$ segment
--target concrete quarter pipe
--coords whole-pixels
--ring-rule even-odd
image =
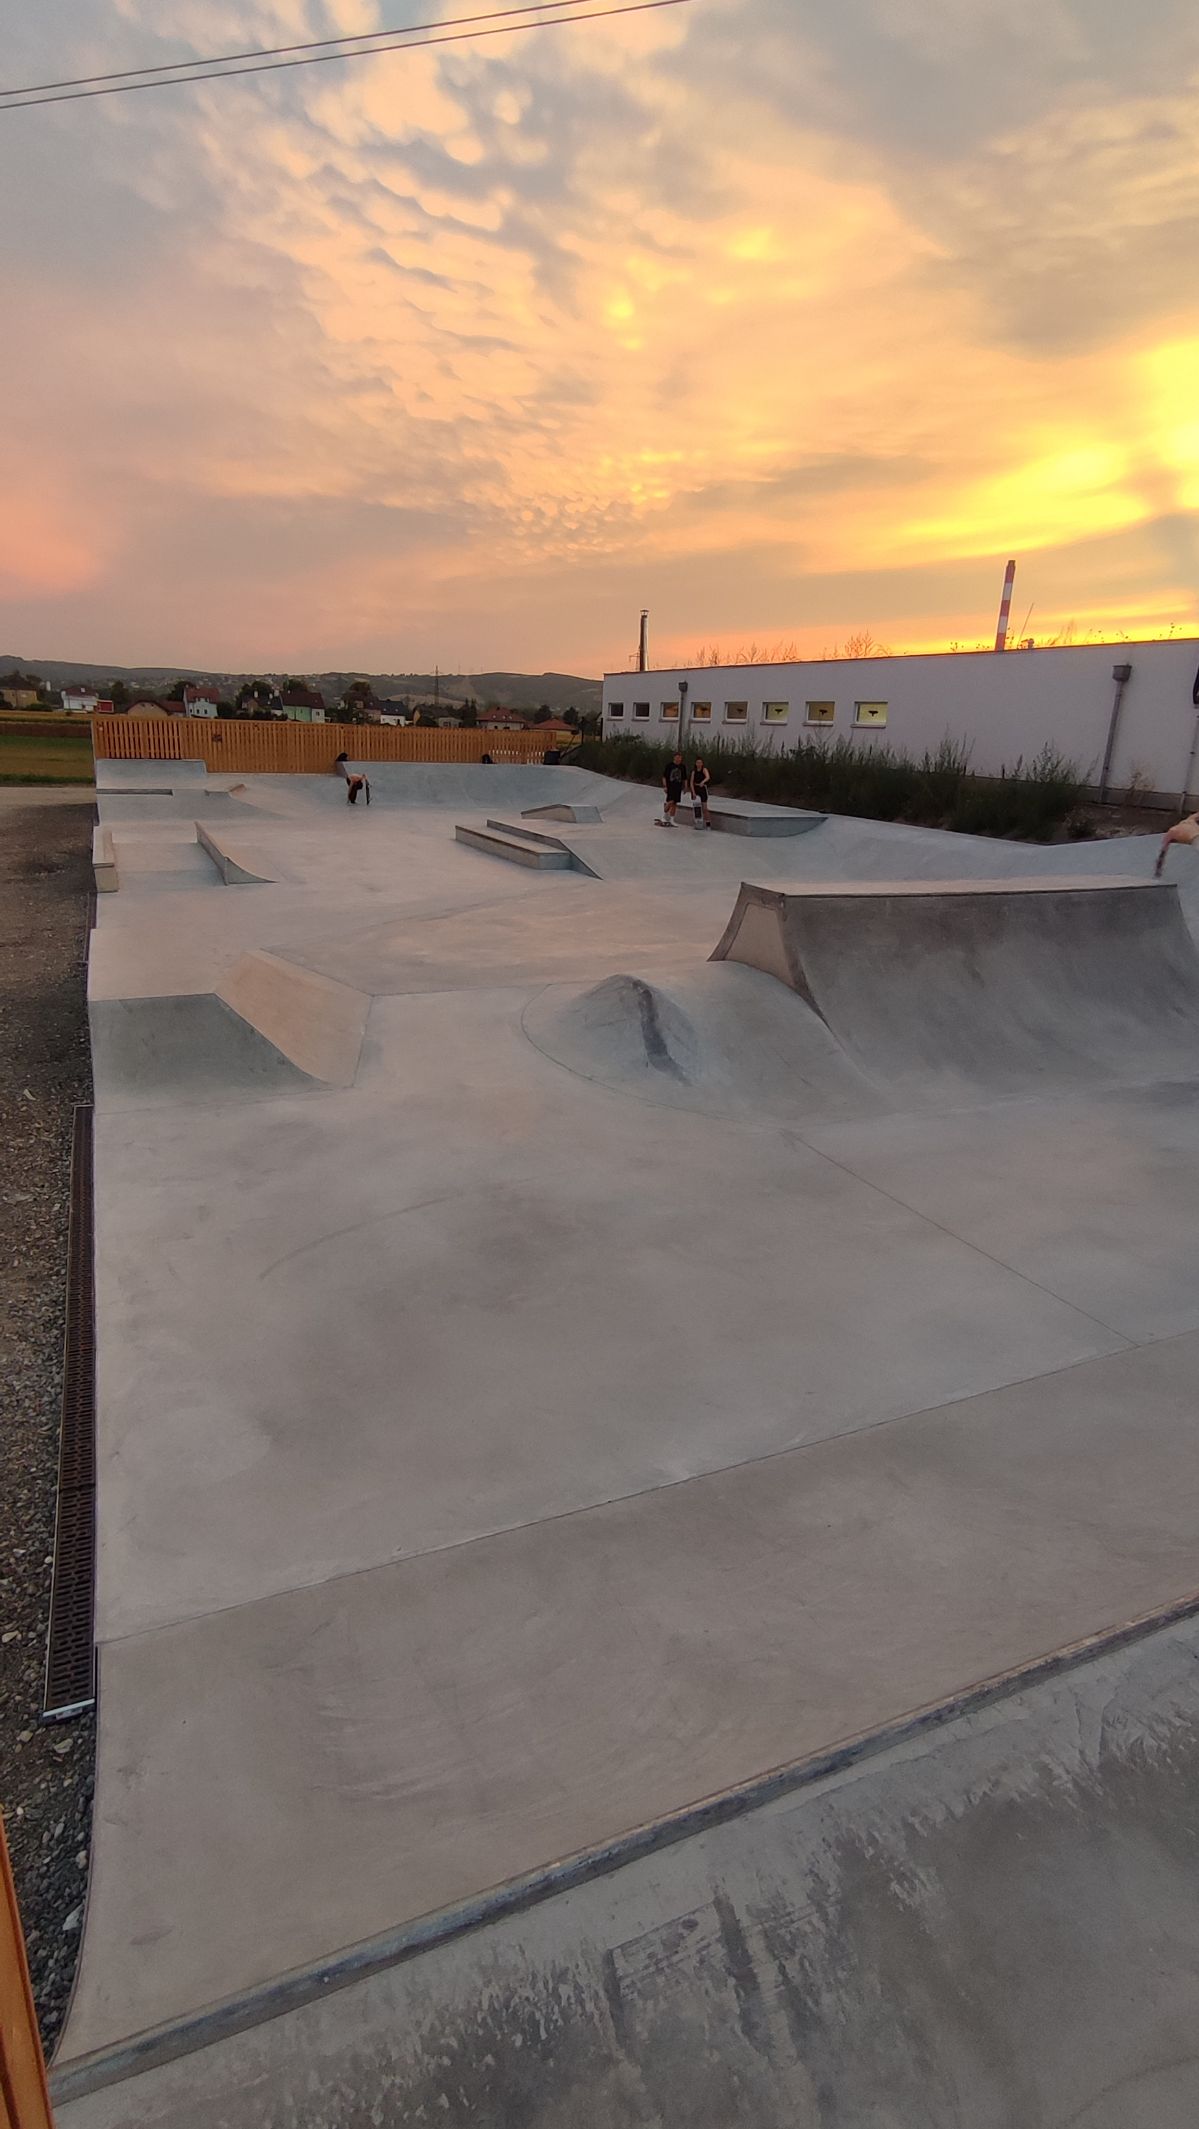
[[[713,959],[739,961],[778,977],[818,1014],[857,1066],[897,1092],[942,1099],[948,1092],[1017,1093],[1063,1085],[1191,1078],[1199,1065],[1199,962],[1173,888],[1145,880],[1032,880],[848,883],[773,889],[745,883]]]

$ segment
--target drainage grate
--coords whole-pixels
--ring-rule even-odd
[[[75,1107],[72,1154],[63,1393],[55,1541],[43,1715],[45,1719],[64,1719],[88,1709],[95,1700],[94,1610],[95,1543],[95,1407],[93,1109],[89,1103]]]

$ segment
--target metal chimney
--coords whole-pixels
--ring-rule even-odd
[[[1007,562],[994,649],[998,652],[1005,651],[1016,566],[1016,562],[1013,558]]]
[[[648,610],[642,610],[640,616],[639,654],[638,669],[643,672],[648,671]]]

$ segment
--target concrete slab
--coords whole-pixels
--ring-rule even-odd
[[[580,1850],[1169,1599],[1194,1576],[1199,1493],[1194,1392],[1199,1336],[1099,1360],[873,1430],[445,1550],[116,1641],[105,1639],[100,1682],[105,1709],[93,1867],[93,1912],[104,1917],[106,1957],[94,1957],[90,1935],[64,2052],[67,2059],[183,2014]]]
[[[902,1725],[866,1746],[783,1771],[724,1822],[697,1813],[693,1838],[621,1851],[626,1863],[577,1880],[561,1872],[517,1893],[385,1938],[199,2021],[194,2034],[160,2036],[160,2049],[203,2038],[207,2046],[55,2109],[63,2129],[258,2129],[265,2117],[308,2129],[359,2129],[366,2094],[381,2093],[394,2120],[604,2129],[720,2129],[746,2121],[767,2129],[956,2129],[1071,2122],[1083,2129],[1191,2129],[1199,2104],[1193,2033],[1199,1981],[1199,1755],[1193,1685],[1199,1637],[1192,1619],[1081,1664],[1013,1680],[930,1723]]]

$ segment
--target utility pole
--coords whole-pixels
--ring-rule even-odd
[[[648,610],[642,610],[640,616],[639,652],[638,663],[638,670],[644,672],[648,670]]]

